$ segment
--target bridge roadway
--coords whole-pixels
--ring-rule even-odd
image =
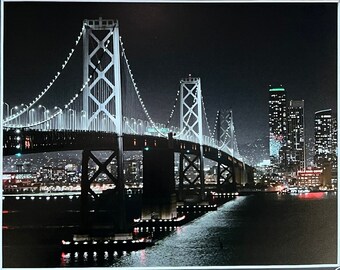
[[[25,154],[62,151],[81,150],[101,151],[108,150],[116,150],[118,146],[117,134],[113,133],[89,131],[72,131],[64,130],[60,131],[56,130],[48,131],[17,129],[8,129],[3,132],[3,156],[15,155],[17,153]],[[161,137],[146,135],[139,135],[123,134],[124,151],[141,151],[149,148],[162,149],[174,148],[174,152],[198,155],[200,147],[198,143],[183,140],[171,139]],[[230,155],[213,147],[204,145],[203,152],[204,157],[228,166],[234,166],[247,171],[253,168]]]

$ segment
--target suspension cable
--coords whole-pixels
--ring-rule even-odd
[[[80,32],[75,43],[75,47],[71,49],[71,51],[64,62],[61,67],[61,70],[57,72],[55,76],[50,82],[38,96],[32,101],[31,101],[27,107],[21,110],[17,113],[8,117],[4,120],[4,124],[5,124],[17,118],[27,111],[42,98],[53,85],[67,65],[73,54],[82,36],[85,29],[85,24],[83,24],[81,32]]]
[[[168,127],[168,124],[169,126],[171,120],[172,120],[173,115],[175,111],[178,100],[178,99],[180,92],[180,88],[177,92],[174,104],[172,110],[171,110],[169,118],[167,122],[166,127]]]
[[[122,55],[124,58],[129,72],[130,78],[132,81],[135,92],[136,93],[143,110],[149,121],[152,125],[152,126],[161,136],[166,137],[167,137],[167,134],[164,133],[160,130],[158,128],[155,123],[150,116],[143,101],[138,89],[136,85],[136,83],[133,77],[132,71],[131,71],[125,51],[125,49],[123,46],[122,38],[120,36],[120,43],[122,50]]]
[[[219,115],[219,111],[217,111],[215,120],[214,127],[212,135],[212,138],[214,138],[217,128],[218,119]]]
[[[207,117],[207,115],[204,103],[203,96],[202,94],[202,100],[203,110],[205,117],[205,121],[206,119],[209,134],[211,138],[213,138],[210,127]]]

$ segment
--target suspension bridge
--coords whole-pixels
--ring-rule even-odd
[[[180,80],[178,92],[174,91],[174,104],[165,123],[156,123],[149,113],[134,79],[119,31],[118,21],[100,18],[95,20],[85,20],[73,47],[60,68],[42,91],[29,103],[11,107],[8,103],[3,104],[4,119],[3,154],[7,155],[76,150],[82,150],[82,171],[81,186],[82,226],[86,228],[90,196],[97,196],[91,189],[91,184],[101,174],[106,174],[112,181],[121,206],[120,208],[118,232],[126,232],[126,224],[124,202],[124,176],[123,167],[124,151],[143,151],[144,190],[145,196],[154,197],[154,185],[165,184],[166,188],[159,192],[159,198],[167,197],[169,201],[177,189],[177,201],[184,201],[193,194],[203,202],[206,196],[204,173],[204,159],[215,161],[217,165],[217,191],[236,190],[236,185],[251,182],[253,178],[253,168],[247,164],[239,154],[231,110],[223,109],[217,111],[214,126],[209,124],[203,97],[200,78],[190,76]],[[47,100],[52,93],[56,83],[63,76],[76,51],[82,51],[83,59],[82,73],[84,81],[79,88],[67,93],[72,96],[62,104],[42,105],[43,100]],[[179,181],[175,184],[174,169],[174,158],[175,152],[179,157]],[[99,160],[95,153],[97,151],[112,151],[105,161]],[[91,174],[88,167],[90,161],[97,165],[97,171]],[[114,160],[117,168],[114,172],[109,170],[108,165]],[[79,44],[83,40],[82,50]]]

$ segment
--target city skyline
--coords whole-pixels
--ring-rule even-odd
[[[236,134],[240,144],[269,136],[268,115],[268,86],[283,86],[286,90],[288,100],[305,99],[306,137],[313,137],[313,119],[315,111],[329,108],[336,112],[336,4],[206,4],[164,4],[64,3],[5,3],[5,62],[4,101],[11,103],[29,103],[32,96],[36,96],[45,86],[62,62],[79,31],[84,19],[100,17],[119,20],[121,34],[139,89],[152,118],[160,122],[166,123],[179,85],[179,80],[189,74],[201,78],[203,94],[210,124],[212,125],[217,110],[231,107],[233,110]],[[59,87],[66,89],[79,89],[80,85],[72,81]],[[21,24],[31,25],[24,31],[19,31]],[[73,16],[65,16],[71,12]]]

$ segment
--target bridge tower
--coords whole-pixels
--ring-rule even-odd
[[[104,20],[100,17],[99,20],[84,20],[85,26],[83,36],[83,81],[85,86],[83,96],[82,127],[86,130],[90,129],[98,131],[99,130],[112,132],[113,130],[118,134],[122,134],[122,98],[120,68],[120,49],[118,21],[110,20]],[[104,127],[99,119],[103,119],[103,117],[107,117],[110,120]]]
[[[125,207],[125,197],[123,167],[123,125],[121,79],[120,58],[120,47],[118,21],[98,19],[99,20],[85,20],[83,49],[83,80],[85,86],[83,96],[83,109],[81,113],[82,124],[82,128],[86,130],[90,130],[114,132],[117,134],[117,144],[112,142],[112,149],[100,149],[103,150],[113,150],[112,155],[103,163],[98,160],[92,151],[97,149],[85,149],[83,152],[82,165],[82,199],[83,227],[87,230],[88,195],[95,195],[89,186],[100,173],[104,173],[114,182],[119,202],[119,213],[117,219],[119,220],[118,231],[122,233],[127,231]],[[91,178],[89,178],[88,165],[90,159],[97,164],[98,169]],[[115,176],[106,168],[114,158],[117,160],[117,175]],[[109,120],[103,126],[104,118]]]
[[[189,77],[181,80],[180,83],[180,133],[181,131],[180,139],[185,140],[196,141],[200,146],[199,153],[194,153],[187,149],[183,149],[180,153],[180,166],[179,170],[180,174],[179,181],[179,200],[183,201],[184,197],[184,193],[194,190],[192,195],[196,196],[197,194],[199,200],[204,200],[204,190],[205,186],[204,173],[203,150],[203,135],[202,118],[203,120],[202,111],[202,102],[201,83],[200,78],[194,78],[189,75]]]
[[[216,139],[218,145],[221,149],[230,155],[226,160],[222,161],[220,154],[217,169],[217,189],[220,191],[232,191],[236,189],[236,172],[234,156],[237,152],[238,153],[234,130],[232,109],[225,109],[217,112],[217,116]]]
[[[223,110],[219,110],[217,113],[217,119],[216,138],[219,145],[225,151],[233,156],[237,152],[236,148],[236,142],[234,129],[233,118],[233,113],[231,109],[225,109]]]

